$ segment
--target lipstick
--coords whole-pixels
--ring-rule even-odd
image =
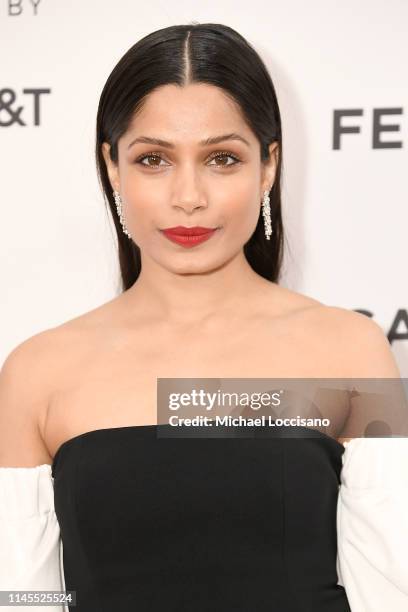
[[[178,226],[176,227],[168,228],[161,231],[168,239],[187,248],[192,247],[207,240],[216,232],[218,228],[209,228],[198,226],[190,227]]]

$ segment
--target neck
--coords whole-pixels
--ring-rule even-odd
[[[141,272],[135,284],[126,292],[127,306],[130,311],[150,313],[149,317],[177,325],[198,323],[205,320],[221,318],[242,305],[251,301],[251,293],[255,297],[262,290],[270,290],[272,283],[257,274],[248,263],[242,250],[238,255],[224,265],[209,272],[202,272],[178,273],[164,268],[151,260],[143,260]]]

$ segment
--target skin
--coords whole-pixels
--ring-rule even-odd
[[[32,466],[51,462],[61,443],[79,434],[96,429],[156,423],[157,377],[217,378],[401,377],[388,343],[380,327],[360,313],[330,306],[261,278],[249,267],[242,248],[255,230],[264,191],[274,183],[279,151],[276,143],[271,143],[269,163],[261,164],[259,142],[245,122],[238,107],[216,87],[194,83],[182,88],[169,85],[154,91],[119,142],[118,165],[109,160],[109,143],[103,143],[102,149],[112,188],[121,194],[126,225],[142,253],[142,272],[134,286],[114,299],[63,324],[33,336],[14,349],[6,361],[0,374],[0,466]],[[214,237],[188,250],[168,240],[158,229],[177,225],[219,227]],[[336,438],[344,419],[346,407],[340,403],[332,406],[330,435]],[[232,132],[240,134],[249,144],[233,140],[205,147],[199,145],[200,140]],[[142,135],[174,142],[174,149],[138,143],[129,148],[131,141]],[[212,154],[228,151],[241,160],[236,166],[228,156],[210,160]],[[134,163],[137,157],[155,152],[161,159],[144,157],[143,165]]]

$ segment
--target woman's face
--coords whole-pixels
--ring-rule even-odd
[[[277,160],[276,142],[271,145],[271,161],[261,164],[259,141],[245,122],[237,105],[215,86],[200,83],[181,87],[170,85],[162,86],[149,95],[142,109],[134,118],[130,127],[118,141],[118,165],[109,159],[109,143],[103,143],[102,148],[112,188],[120,193],[125,224],[134,241],[141,248],[142,266],[149,257],[163,267],[178,273],[193,273],[204,272],[222,265],[238,254],[254,232],[260,212],[263,191],[271,188],[274,180]],[[187,247],[171,241],[161,230],[175,226],[217,228],[208,240]],[[235,138],[223,138],[210,145],[204,141],[232,134]],[[149,143],[147,139],[161,139],[160,143]]]

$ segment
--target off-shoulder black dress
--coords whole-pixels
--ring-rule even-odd
[[[76,591],[76,605],[69,608],[79,612],[350,612],[345,589],[337,584],[336,559],[336,508],[344,448],[337,440],[308,427],[231,427],[230,436],[165,437],[167,425],[146,425],[100,429],[83,433],[63,443],[54,457],[52,468],[55,508],[61,531],[66,590]]]

